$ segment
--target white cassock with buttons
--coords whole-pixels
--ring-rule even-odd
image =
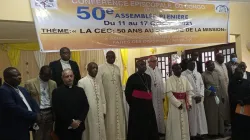
[[[161,72],[159,68],[157,67],[154,68],[156,69],[152,69],[152,68],[148,66],[146,71],[145,73],[149,75],[150,75],[151,79],[151,87],[153,99],[153,104],[156,116],[157,124],[158,128],[158,132],[164,134],[165,134],[164,114],[163,110],[163,99],[165,98],[163,80]]]
[[[189,112],[189,116],[190,130],[191,136],[197,136],[197,134],[202,135],[208,134],[207,124],[205,111],[203,102],[204,100],[204,84],[200,73],[196,71],[194,71],[186,70],[181,74],[187,78],[193,88],[193,92],[194,94],[193,98],[195,97],[197,96],[202,98],[202,100],[200,103],[196,104],[195,100],[193,99],[192,102],[193,105],[191,110]]]
[[[166,140],[190,140],[188,114],[188,112],[186,104],[192,105],[192,96],[194,95],[192,91],[193,89],[188,80],[183,76],[178,77],[174,75],[173,75],[167,80],[166,85],[166,91],[169,101],[169,109],[167,122],[166,131]],[[186,100],[182,99],[177,99],[174,95],[173,93],[186,93]],[[178,108],[182,103],[183,109],[178,109]]]
[[[121,80],[120,70],[118,66],[116,65],[106,63],[100,66],[99,65],[98,73],[97,77],[100,82],[103,87],[106,100],[106,109],[107,111],[105,120],[107,140],[125,140],[126,138],[126,131],[125,110],[123,100],[124,93],[123,92]]]
[[[92,78],[92,77],[88,75],[80,80],[79,79],[78,86],[82,88],[83,88],[88,99],[89,105],[89,111],[87,115],[87,117],[85,121],[85,126],[86,128],[83,134],[82,140],[106,140],[106,132],[105,127],[104,116],[106,113],[106,103],[105,96],[101,89],[100,90],[100,85],[95,78]]]

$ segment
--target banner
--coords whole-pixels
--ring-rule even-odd
[[[217,43],[228,43],[229,2],[192,2],[188,1],[179,2],[181,1],[175,2],[167,0],[156,1],[150,0],[142,1],[144,0],[31,0],[31,4],[40,45],[42,51],[57,51],[62,47],[68,47],[73,50],[92,49],[119,48],[133,48],[157,46],[174,45],[208,44]]]

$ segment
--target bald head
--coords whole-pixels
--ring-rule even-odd
[[[144,73],[145,72],[147,68],[146,67],[146,62],[143,60],[141,59],[136,62],[136,66],[138,70],[139,73]]]
[[[180,77],[181,76],[182,68],[181,70],[181,65],[177,63],[172,65],[172,70],[175,76]]]
[[[213,70],[214,72],[215,67],[214,62],[211,60],[210,60],[206,62],[205,65],[208,71],[212,72]]]
[[[64,71],[63,69],[62,75],[62,79],[65,85],[70,86],[72,86],[73,85],[74,77],[73,71],[70,69],[65,69]]]
[[[70,49],[66,47],[64,47],[60,49],[60,55],[62,60],[67,61],[70,59],[71,55]]]
[[[92,77],[96,77],[96,76],[98,72],[98,65],[94,62],[90,62],[87,67],[88,74]]]
[[[154,70],[157,65],[157,57],[156,56],[152,56],[150,58],[149,56],[148,62],[150,68],[151,66],[152,70],[153,68]]]
[[[43,66],[42,66],[40,70],[39,76],[42,80],[46,82],[50,80],[52,73],[52,72],[49,66],[47,65]]]
[[[195,51],[194,50],[191,54],[191,60],[193,61],[197,61],[198,57],[199,57],[199,53]]]
[[[15,68],[13,67],[9,67],[5,69],[3,73],[4,78],[5,82],[14,87],[18,86],[21,82],[21,73]]]
[[[148,61],[156,61],[157,59],[157,57],[155,56],[150,56],[148,59]]]
[[[224,63],[224,55],[222,53],[218,53],[217,55],[216,53],[216,61],[220,64]]]
[[[114,64],[116,57],[115,53],[112,51],[108,51],[106,55],[106,57],[107,63],[112,64]]]
[[[245,62],[240,62],[242,63],[239,63],[238,67],[240,67],[243,71],[244,72],[245,72],[247,67]]]

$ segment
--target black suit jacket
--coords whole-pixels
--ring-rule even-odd
[[[2,86],[2,78],[0,76],[0,86]]]
[[[232,64],[232,62],[229,62],[225,64],[227,68],[228,73],[228,77],[230,81],[231,80],[233,75]],[[239,63],[235,64],[238,65],[238,64]]]
[[[29,109],[27,107],[20,96],[13,88],[6,84],[2,84],[4,85],[0,88],[0,139],[3,140],[30,140],[29,132],[29,128],[32,126],[36,119],[37,115],[39,111],[39,107],[36,103],[31,97],[25,88],[21,87],[18,87],[23,94],[26,99],[32,110],[32,112],[27,110]]]
[[[202,74],[203,73],[202,66],[202,62],[198,61],[196,61],[197,69],[198,72]]]
[[[60,60],[56,60],[58,61],[54,61],[49,64],[49,65],[52,70],[52,80],[54,80],[57,84],[58,87],[62,85],[63,85],[62,77],[61,79],[63,69],[61,64]],[[69,63],[73,72],[75,76],[74,81],[74,85],[77,85],[78,81],[82,78],[81,77],[78,65],[75,61],[69,60]]]

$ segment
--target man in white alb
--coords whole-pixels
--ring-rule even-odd
[[[222,96],[221,101],[222,101],[224,108],[224,115],[225,125],[228,125],[230,122],[230,108],[229,104],[228,89],[229,82],[228,73],[226,66],[224,62],[224,55],[222,53],[218,53],[217,55],[216,53],[216,60],[214,64],[215,66],[215,71],[218,72],[220,81],[220,88],[219,86]],[[231,113],[235,113],[233,110]]]
[[[107,63],[104,64],[99,67],[99,71],[97,76],[98,80],[101,84],[100,86],[103,86],[105,96],[106,100],[106,120],[105,118],[106,130],[107,140],[125,140],[126,138],[126,131],[125,114],[123,102],[123,92],[122,88],[120,71],[119,67],[114,64],[116,57],[114,52],[112,51],[108,51],[106,55],[106,57]]]
[[[98,66],[96,63],[92,62],[90,63],[89,63],[87,67],[88,75],[80,80],[78,83],[78,86],[84,89],[85,92],[88,99],[89,104],[90,108],[87,117],[85,121],[85,126],[86,128],[84,132],[82,140],[106,140],[106,134],[105,127],[104,116],[106,112],[106,105],[105,96],[102,89],[100,89],[100,86],[96,79],[96,76],[98,72]]]
[[[190,140],[190,133],[189,129],[188,112],[192,106],[192,96],[194,95],[192,91],[193,89],[186,77],[182,76],[181,75],[181,68],[180,64],[173,64],[172,68],[174,75],[171,76],[167,81],[166,90],[169,101],[169,107],[167,123],[166,132],[166,140]]]
[[[151,56],[148,60],[148,65],[147,69],[145,73],[149,75],[150,75],[152,82],[151,87],[153,99],[153,104],[155,111],[157,121],[158,131],[160,135],[165,134],[164,114],[163,103],[165,96],[164,91],[164,87],[163,82],[162,75],[159,68],[155,65],[157,65],[157,57],[155,56]]]
[[[182,73],[183,77],[184,75],[190,83],[193,88],[193,91],[194,95],[192,99],[192,108],[189,112],[188,114],[189,116],[189,122],[191,138],[195,140],[196,139],[201,139],[203,135],[208,134],[207,123],[205,114],[204,103],[203,105],[204,97],[204,86],[202,78],[200,73],[195,70],[195,62],[194,62],[191,60],[189,60],[187,66],[187,70],[183,72]]]

